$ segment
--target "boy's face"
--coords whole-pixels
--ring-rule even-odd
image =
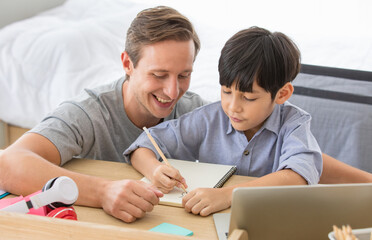
[[[236,84],[234,83],[229,89],[225,86],[221,86],[221,101],[222,107],[225,113],[229,118],[231,123],[234,128],[239,131],[243,131],[249,140],[260,128],[261,128],[265,120],[269,117],[272,112],[274,108],[276,103],[272,99],[270,93],[266,91],[258,85],[255,80],[253,85],[252,92],[241,92],[236,89]]]
[[[128,57],[129,64],[126,68],[125,55],[123,59],[124,68],[129,78],[127,90],[124,96],[124,104],[128,98],[131,103],[127,110],[127,104],[124,105],[129,116],[129,111],[141,118],[146,118],[159,119],[167,117],[172,111],[177,102],[188,89],[195,55],[195,49],[193,41],[179,41],[168,40],[149,45],[142,48],[137,66],[134,68],[132,63]]]

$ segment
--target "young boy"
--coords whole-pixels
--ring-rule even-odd
[[[229,39],[222,50],[219,62],[219,69],[221,89],[221,101],[197,109],[175,120],[168,121],[150,129],[151,134],[167,157],[192,161],[196,159],[202,162],[237,165],[237,174],[259,177],[252,181],[230,187],[215,189],[196,189],[187,194],[183,199],[183,205],[188,212],[205,216],[217,211],[230,207],[233,189],[237,187],[302,184],[314,184],[318,183],[322,168],[321,150],[310,130],[310,114],[287,102],[294,89],[291,83],[300,70],[300,54],[298,48],[287,36],[278,32],[272,33],[262,28],[254,27],[239,32]],[[144,132],[124,153],[126,159],[131,161],[132,165],[162,191],[166,193],[178,185],[187,183],[177,170],[158,161],[159,156]]]

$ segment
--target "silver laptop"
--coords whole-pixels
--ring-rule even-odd
[[[288,240],[295,239],[328,239],[328,233],[333,231],[332,226],[335,225],[339,227],[349,224],[354,229],[372,227],[372,184],[338,184],[336,185],[292,186],[240,188],[234,190],[231,211],[229,234],[236,228],[244,229],[248,231],[249,240],[284,239]]]

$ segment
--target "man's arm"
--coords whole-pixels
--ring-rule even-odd
[[[337,160],[334,158],[326,154],[322,154],[323,158],[323,171],[320,178],[320,183],[325,184],[348,183],[365,183],[372,182],[372,174],[368,172],[353,167],[347,164]]]
[[[225,209],[231,206],[232,196],[233,190],[238,187],[253,187],[270,186],[293,185],[306,185],[307,181],[300,175],[290,169],[284,169],[266,175],[258,178],[254,180],[231,186],[227,187],[219,188],[202,188],[196,189],[187,194],[182,200],[184,206],[186,211],[203,216],[207,216],[212,213]]]
[[[60,162],[60,156],[56,147],[46,138],[40,135],[33,133],[29,133],[24,135],[13,144],[0,153],[0,188],[15,194],[19,194],[26,195],[41,189],[46,182],[50,179],[59,176],[67,176],[73,179],[76,183],[79,189],[79,197],[76,204],[94,207],[101,207],[108,213],[126,222],[131,222],[144,216],[146,212],[151,211],[158,202],[158,197],[163,194],[149,185],[140,182],[131,180],[111,181],[105,179],[73,172],[58,166]]]

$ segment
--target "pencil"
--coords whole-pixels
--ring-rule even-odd
[[[167,166],[171,166],[167,159],[164,155],[163,153],[155,141],[146,127],[143,127],[143,129],[146,133],[151,142],[154,146],[161,157]],[[187,193],[187,191],[182,183],[181,182],[181,186],[184,192]]]

